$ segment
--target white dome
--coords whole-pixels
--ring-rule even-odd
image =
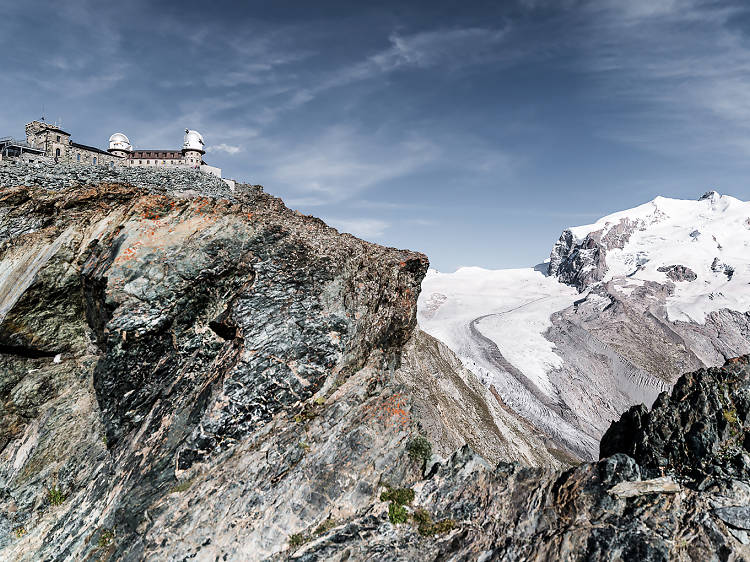
[[[205,146],[203,138],[201,134],[196,131],[192,130],[185,129],[185,133],[183,146],[183,150],[194,150],[202,152],[200,153],[205,153]]]
[[[119,150],[128,152],[132,151],[132,147],[130,142],[127,136],[122,133],[115,133],[110,137],[109,142],[109,150]]]

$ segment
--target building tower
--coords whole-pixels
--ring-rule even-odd
[[[122,133],[115,133],[110,138],[108,152],[117,157],[123,158],[127,158],[132,151],[132,146],[127,136]]]
[[[185,129],[185,133],[183,147],[182,151],[184,163],[189,167],[194,168],[199,168],[202,163],[202,157],[205,152],[205,147],[203,138],[201,134],[193,130]]]

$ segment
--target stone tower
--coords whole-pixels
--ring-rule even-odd
[[[193,130],[185,129],[185,134],[182,152],[184,161],[187,166],[195,168],[199,168],[202,163],[202,157],[205,152],[205,147],[203,138],[201,134]]]

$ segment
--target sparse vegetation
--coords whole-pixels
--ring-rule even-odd
[[[59,506],[67,499],[67,495],[62,492],[57,486],[48,489],[48,502],[53,506]]]
[[[302,545],[310,539],[302,533],[295,533],[290,535],[288,541],[289,539],[289,544],[291,548],[296,548]]]
[[[407,522],[408,514],[406,508],[402,505],[396,504],[398,503],[390,502],[388,509],[388,514],[390,522],[395,525]]]
[[[314,531],[314,535],[320,535],[324,534],[337,525],[337,521],[329,517],[318,526]]]
[[[417,461],[421,461],[423,467],[432,455],[432,447],[430,442],[424,436],[417,436],[409,441],[406,446],[406,450],[411,458]]]
[[[27,531],[25,527],[16,527],[13,532],[16,538],[18,539],[22,538],[26,533],[27,535]]]
[[[723,409],[723,416],[728,423],[732,424],[736,424],[738,420],[737,413],[735,408],[729,409]]]
[[[414,491],[409,488],[393,488],[388,485],[386,491],[382,492],[380,496],[380,501],[389,501],[401,505],[409,505],[414,499]]]
[[[114,540],[115,534],[114,529],[103,529],[101,533],[98,541],[98,545],[100,548],[104,548],[110,545],[110,543]]]
[[[380,501],[389,501],[388,514],[390,522],[395,525],[406,522],[408,518],[408,512],[404,506],[410,504],[414,499],[414,491],[409,488],[395,488],[386,484],[386,490],[380,494]]]
[[[418,532],[423,536],[432,536],[450,531],[455,527],[455,521],[452,519],[445,519],[435,523],[428,511],[422,508],[418,508],[414,512],[412,516],[418,528]]]
[[[170,489],[169,493],[178,493],[186,491],[191,487],[194,481],[194,477],[190,479],[186,480],[177,484]]]

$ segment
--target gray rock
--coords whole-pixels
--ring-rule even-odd
[[[681,265],[672,265],[668,266],[662,266],[656,269],[660,272],[666,273],[667,277],[672,280],[678,282],[686,281],[691,282],[697,279],[697,275],[688,267]]]
[[[750,506],[735,506],[733,507],[726,507],[714,509],[714,512],[721,520],[735,528],[745,530],[750,530]]]

